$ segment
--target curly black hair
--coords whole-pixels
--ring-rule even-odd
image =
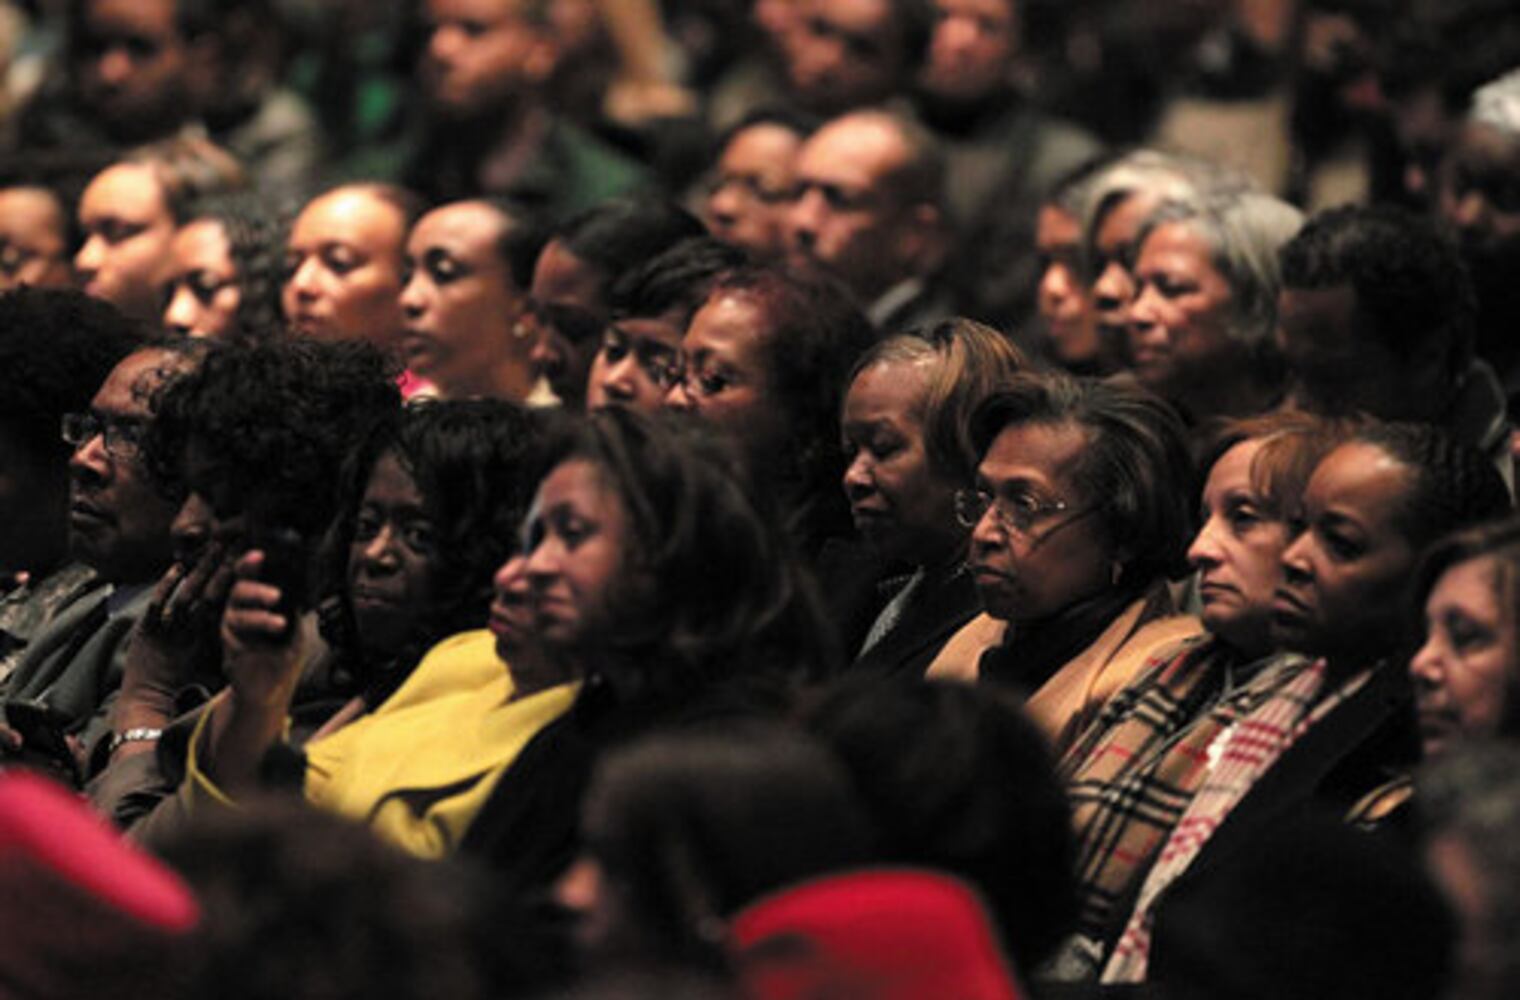
[[[85,410],[111,370],[144,340],[146,331],[111,305],[77,291],[22,288],[0,296],[0,417],[22,445],[39,458],[55,457],[61,462],[70,452],[60,437],[60,422],[63,414]]]
[[[296,340],[217,345],[197,370],[168,387],[142,446],[148,467],[162,482],[183,479],[193,492],[201,492],[221,517],[245,512],[268,524],[292,528],[310,539],[321,536],[337,511],[336,471],[348,453],[381,420],[393,415],[400,401],[391,364],[370,345]]]
[[[482,627],[491,598],[493,575],[516,549],[518,532],[541,475],[551,416],[496,399],[417,402],[378,424],[344,464],[338,491],[338,514],[323,544],[320,567],[324,638],[337,649],[354,649],[357,639],[345,591],[355,524],[367,484],[380,458],[394,454],[417,485],[430,520],[437,528],[433,599],[412,642],[392,653],[395,663],[415,662],[425,650],[449,635]]]
[[[1416,550],[1420,550],[1450,532],[1512,513],[1513,505],[1510,495],[1492,460],[1477,449],[1459,441],[1432,425],[1411,423],[1375,423],[1354,433],[1350,440],[1377,447],[1413,471],[1414,481],[1400,507],[1399,526]]]
[[[1343,207],[1316,214],[1279,252],[1285,289],[1323,289],[1345,284],[1355,291],[1357,311],[1368,320],[1359,327],[1382,341],[1398,357],[1418,356],[1431,340],[1443,344],[1448,372],[1454,377],[1466,369],[1474,352],[1477,301],[1472,282],[1457,246],[1440,231],[1434,222],[1393,206]]]
[[[226,237],[236,269],[240,298],[235,317],[235,337],[241,339],[260,339],[280,334],[284,322],[281,309],[281,294],[284,276],[284,252],[289,222],[273,210],[262,196],[249,192],[237,192],[199,198],[188,210],[186,223],[207,219],[218,224]]]

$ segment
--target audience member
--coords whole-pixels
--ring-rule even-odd
[[[984,402],[973,419],[972,440],[980,456],[975,487],[957,496],[957,514],[972,531],[968,562],[985,610],[953,637],[929,669],[929,674],[1008,685],[1026,696],[1026,709],[1061,753],[1092,720],[1105,701],[1129,683],[1154,653],[1199,630],[1196,618],[1177,616],[1167,581],[1180,574],[1192,525],[1190,514],[1194,472],[1179,419],[1163,402],[1138,387],[1055,375],[1025,375],[1011,380]]]
[[[405,326],[400,348],[411,372],[434,385],[443,399],[486,397],[526,403],[540,383],[533,363],[531,330],[521,322],[535,261],[543,242],[535,227],[499,202],[466,201],[440,206],[418,219],[407,239],[405,262],[407,277],[399,299]]]
[[[284,235],[282,226],[260,196],[245,192],[204,197],[191,205],[170,246],[168,277],[161,290],[162,326],[178,336],[217,339],[256,339],[278,335],[284,329],[280,302],[284,273]]]
[[[811,121],[785,112],[752,112],[726,132],[720,143],[704,207],[705,220],[713,235],[763,258],[777,259],[786,253],[785,219],[794,191],[796,158],[801,147],[814,129]]]
[[[931,133],[901,113],[863,109],[829,121],[810,136],[797,155],[793,199],[786,221],[789,260],[800,269],[832,276],[848,287],[877,329],[890,333],[946,317],[950,311],[943,292],[934,286],[949,243],[944,213],[945,169],[942,153]]]
[[[847,462],[842,482],[856,530],[884,569],[855,580],[829,581],[831,599],[838,608],[841,589],[870,590],[862,613],[843,625],[855,669],[921,676],[945,642],[981,609],[966,561],[969,535],[955,515],[955,492],[972,486],[976,459],[970,422],[978,406],[1014,374],[1030,367],[1023,356],[1002,334],[968,320],[955,320],[890,338],[872,347],[856,364],[845,394],[840,421]]]
[[[1106,161],[1091,161],[1060,178],[1045,195],[1035,217],[1033,241],[1038,265],[1034,297],[1037,327],[1031,340],[1039,354],[1053,364],[1075,375],[1102,375],[1119,366],[1124,343],[1109,343],[1107,351],[1099,336],[1091,285],[1083,252],[1083,223],[1088,186]]]
[[[787,96],[808,113],[829,116],[880,103],[908,90],[928,42],[931,12],[925,0],[794,0],[798,11],[780,49]]]
[[[69,288],[73,282],[70,260],[71,229],[69,208],[57,192],[47,187],[23,184],[0,188],[0,292],[22,287]]]

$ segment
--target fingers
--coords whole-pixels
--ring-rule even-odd
[[[21,750],[23,742],[21,735],[15,730],[7,725],[0,724],[0,750],[16,753]]]

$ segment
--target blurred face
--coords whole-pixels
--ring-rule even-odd
[[[438,529],[427,511],[421,489],[394,452],[383,455],[375,464],[355,518],[348,563],[348,598],[360,644],[368,652],[382,656],[392,655],[412,638],[432,600],[438,557]]]
[[[309,203],[296,219],[286,249],[286,283],[281,296],[287,321],[299,335],[328,340],[365,340],[387,349],[395,344],[403,324],[399,303],[406,224],[403,212],[360,187],[336,190]]]
[[[1441,575],[1425,604],[1426,640],[1410,662],[1423,747],[1426,757],[1438,756],[1461,740],[1496,736],[1511,707],[1517,679],[1517,656],[1515,624],[1500,603],[1500,569],[1493,557],[1481,557],[1454,565]]]
[[[1137,249],[1135,245],[1141,225],[1155,207],[1154,200],[1142,195],[1130,195],[1110,210],[1103,218],[1094,235],[1094,280],[1091,290],[1100,333],[1121,342],[1127,339],[1129,307],[1135,295],[1135,284],[1131,270]]]
[[[231,246],[221,222],[203,218],[180,227],[171,244],[169,277],[162,296],[165,306],[162,320],[165,328],[183,336],[203,338],[224,338],[234,333],[241,292]]]
[[[1318,465],[1305,491],[1303,516],[1306,528],[1289,546],[1283,555],[1284,580],[1273,601],[1274,635],[1282,647],[1316,655],[1368,659],[1387,652],[1402,633],[1402,590],[1417,555],[1398,523],[1398,515],[1412,485],[1412,471],[1376,446],[1352,442],[1335,449]]]
[[[1087,432],[1075,424],[1010,425],[995,438],[978,468],[977,486],[994,500],[973,529],[970,562],[975,583],[990,616],[1015,623],[1047,619],[1109,587],[1115,558],[1110,545],[1102,535],[1094,498],[1083,496],[1072,477],[1089,442]],[[1020,509],[1031,512],[1028,531],[1016,530],[1001,511]]]
[[[926,64],[920,74],[919,83],[930,95],[947,100],[974,101],[999,92],[1008,84],[1009,63],[1019,43],[1014,7],[1017,0],[934,0],[935,18]]]
[[[794,199],[787,217],[789,252],[792,262],[803,269],[834,275],[867,302],[908,275],[910,255],[906,240],[910,239],[909,211],[892,189],[891,174],[905,163],[909,152],[902,138],[892,126],[877,121],[848,118],[823,127],[804,144],[798,156]]]
[[[544,30],[527,22],[523,0],[427,0],[425,6],[428,23],[427,43],[420,67],[421,84],[435,110],[454,117],[473,117],[502,108],[529,87],[545,79],[553,66],[553,48]]]
[[[1520,142],[1485,124],[1466,125],[1441,168],[1438,201],[1441,215],[1456,231],[1466,252],[1481,257],[1507,251],[1512,254],[1520,252]]]
[[[798,101],[816,113],[829,114],[877,102],[893,94],[904,69],[903,39],[890,0],[800,0],[802,16],[784,51],[788,81]]]
[[[177,0],[88,0],[83,5],[83,30],[75,72],[81,99],[113,134],[123,137],[147,138],[166,131],[185,115],[185,79],[187,67],[187,47],[175,22]]]
[[[1134,271],[1136,297],[1129,308],[1129,346],[1131,359],[1138,381],[1162,395],[1180,394],[1208,380],[1229,374],[1234,365],[1225,363],[1239,348],[1230,335],[1233,295],[1227,282],[1214,266],[1205,240],[1187,225],[1169,224],[1155,228],[1141,247]]]
[[[524,320],[529,326],[533,346],[531,356],[536,372],[548,381],[555,394],[570,408],[579,408],[583,403],[591,364],[599,346],[606,306],[603,290],[609,279],[605,272],[574,254],[559,240],[549,240],[536,263],[531,286],[529,311]]]
[[[666,407],[691,414],[716,426],[743,444],[754,460],[763,464],[768,456],[773,458],[786,441],[784,415],[776,412],[770,384],[770,366],[766,346],[770,331],[762,309],[751,297],[719,291],[713,295],[695,315],[682,343],[684,376],[672,385],[666,397]]]
[[[1279,298],[1279,325],[1276,338],[1289,370],[1291,398],[1305,409],[1329,415],[1362,411],[1388,421],[1417,414],[1425,407],[1444,404],[1446,396],[1438,363],[1423,365],[1396,356],[1365,329],[1351,285],[1317,289],[1284,289]]]
[[[142,583],[157,577],[171,562],[170,527],[179,505],[162,496],[142,464],[137,444],[150,416],[148,401],[163,381],[165,373],[182,364],[175,356],[160,350],[143,350],[128,356],[111,372],[91,402],[90,413],[100,430],[76,446],[70,462],[69,538],[72,555],[115,583]]]
[[[79,204],[79,220],[86,239],[73,262],[82,291],[109,302],[136,319],[157,320],[160,311],[159,290],[176,227],[164,194],[150,166],[143,164],[116,164],[97,175],[86,188]]]
[[[647,318],[629,317],[611,320],[604,332],[601,345],[592,363],[587,386],[587,408],[592,411],[615,405],[652,413],[660,410],[672,382],[671,371],[677,365],[685,327],[685,311],[678,309],[660,316]]]
[[[620,499],[606,483],[599,468],[585,459],[571,459],[556,467],[542,483],[526,523],[523,549],[534,635],[548,646],[564,648],[585,642],[612,622],[612,599],[625,554],[632,541],[627,513]]]
[[[1037,290],[1037,306],[1051,355],[1063,366],[1091,365],[1099,359],[1099,343],[1092,303],[1080,271],[1080,222],[1057,207],[1046,205],[1041,208],[1037,218],[1036,247],[1041,263],[1041,272]]]
[[[758,123],[735,134],[724,149],[718,163],[714,185],[705,205],[708,225],[714,236],[764,257],[776,257],[785,253],[785,220],[790,204],[794,179],[794,163],[802,142],[801,136],[784,126]]]
[[[490,205],[468,202],[441,207],[419,219],[407,242],[406,267],[409,277],[399,298],[406,326],[401,349],[410,370],[436,384],[445,397],[461,398],[473,395],[502,395],[518,401],[526,399],[534,383],[529,332],[518,323],[527,294],[514,284],[509,265],[498,248],[506,220]]]
[[[1261,447],[1260,440],[1249,440],[1233,446],[1218,459],[1210,471],[1202,497],[1203,525],[1188,551],[1189,562],[1198,571],[1198,590],[1205,627],[1250,656],[1264,654],[1271,646],[1270,628],[1273,597],[1282,579],[1281,558],[1290,537],[1284,520],[1270,515],[1251,482],[1251,466]]]
[[[64,288],[72,285],[73,278],[67,253],[67,222],[61,205],[49,191],[37,188],[15,187],[0,189],[0,293],[21,287]]]
[[[890,361],[866,368],[850,385],[843,404],[842,429],[844,451],[849,463],[842,480],[857,530],[877,549],[920,565],[939,560],[958,549],[966,534],[955,518],[954,495],[956,484],[936,473],[929,460],[922,421],[923,400],[929,374],[928,365]]]

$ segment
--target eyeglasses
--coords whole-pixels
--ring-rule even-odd
[[[956,492],[954,499],[957,519],[965,528],[976,528],[990,507],[994,511],[998,524],[1005,533],[1028,535],[1035,525],[1052,515],[1070,510],[1069,504],[1064,501],[1042,501],[1031,494],[1023,493],[1010,497],[995,497],[987,491],[978,489],[964,489]]]
[[[601,352],[607,363],[616,364],[631,353],[642,372],[659,390],[667,390],[673,384],[676,370],[675,362],[680,353],[674,348],[653,338],[632,336],[613,322],[603,333]]]
[[[103,416],[92,413],[71,413],[63,416],[61,423],[61,439],[77,449],[98,436],[102,437],[106,452],[114,458],[130,458],[136,455],[145,434],[147,425],[145,420],[138,418],[123,418]]]
[[[679,354],[665,372],[664,383],[668,390],[679,384],[691,399],[703,399],[713,397],[741,383],[742,378],[717,367],[710,362],[696,366]]]
[[[735,190],[744,197],[768,205],[784,204],[793,200],[793,190],[789,187],[772,187],[767,185],[762,178],[753,175],[732,174],[716,176],[708,179],[707,192],[710,198],[727,189]]]

